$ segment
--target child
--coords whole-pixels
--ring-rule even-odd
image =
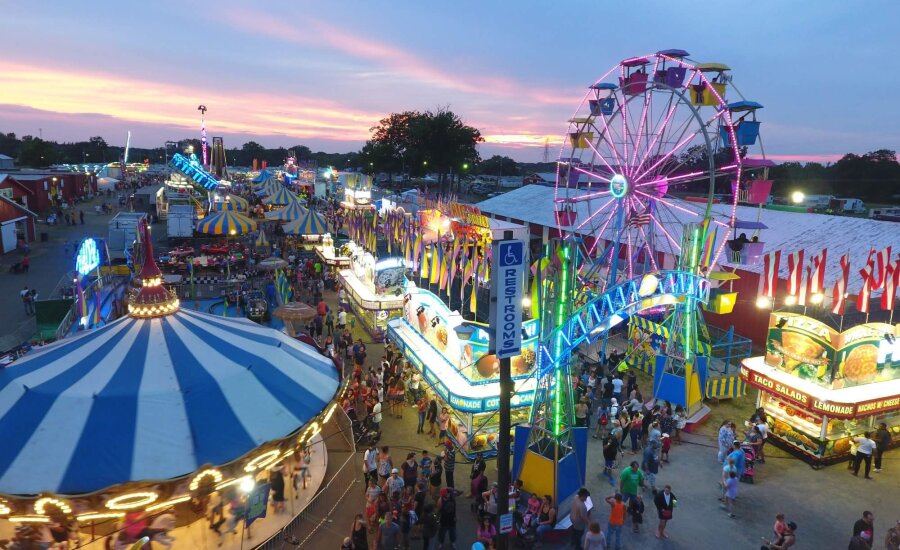
[[[644,504],[642,500],[642,496],[639,494],[630,499],[627,511],[631,517],[634,533],[638,533],[640,529],[640,526],[643,522]]]
[[[540,498],[538,498],[536,494],[531,494],[528,500],[527,510],[524,516],[523,521],[524,525],[528,527],[536,526],[542,503]]]
[[[660,458],[662,462],[669,463],[669,453],[671,446],[671,437],[667,434],[663,433],[662,436],[662,446]]]
[[[681,443],[681,439],[680,435],[681,431],[685,428],[687,418],[684,410],[681,406],[677,406],[674,413],[675,426],[675,430],[674,441],[677,445]]]

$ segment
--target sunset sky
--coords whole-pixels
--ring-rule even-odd
[[[622,59],[669,48],[687,49],[693,60],[723,62],[732,66],[735,86],[748,98],[766,105],[760,113],[766,155],[775,159],[833,160],[844,153],[900,147],[899,1],[895,0],[790,2],[766,0],[752,2],[646,1],[624,2],[469,1],[439,2],[321,2],[155,1],[29,2],[0,0],[3,52],[0,56],[0,131],[60,141],[84,140],[98,134],[111,143],[122,144],[129,129],[137,147],[161,146],[165,140],[199,136],[198,104],[206,104],[209,135],[222,135],[230,148],[251,139],[268,146],[307,144],[311,149],[332,152],[356,151],[369,135],[369,128],[389,112],[449,107],[485,135],[482,156],[501,153],[523,161],[541,160],[545,138],[557,144],[588,85]]]

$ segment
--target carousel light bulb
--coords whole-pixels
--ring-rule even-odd
[[[244,476],[239,483],[239,487],[241,491],[247,494],[253,491],[254,487],[255,487],[255,483],[254,479],[250,476]]]
[[[804,203],[803,202],[805,198],[805,194],[803,192],[799,191],[794,191],[791,195],[791,199],[793,203],[798,204]]]
[[[785,304],[791,306],[791,305],[795,305],[797,302],[797,297],[792,295],[790,295],[785,298]]]
[[[814,304],[819,304],[823,303],[824,295],[820,293],[816,293],[811,296],[810,302]]]
[[[531,299],[527,296],[522,299],[522,306],[523,308],[527,308],[531,306]]]
[[[762,296],[761,296],[756,299],[756,307],[760,308],[761,309],[768,308],[770,305],[770,299],[766,297]]]

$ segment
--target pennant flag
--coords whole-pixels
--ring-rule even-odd
[[[460,301],[464,300],[465,292],[465,288],[468,278],[465,274],[469,272],[469,259],[464,250],[460,263],[460,270],[461,274],[460,289]]]
[[[883,285],[884,289],[881,298],[881,309],[888,311],[892,311],[894,307],[897,289],[900,284],[900,259],[886,267]]]
[[[778,280],[778,274],[780,261],[781,251],[774,251],[764,255],[764,269],[760,276],[759,284],[758,295],[770,298],[774,297],[776,292]]]
[[[873,273],[873,277],[871,287],[874,290],[883,288],[885,281],[888,267],[891,265],[891,245],[882,250],[875,256],[876,264]]]
[[[470,311],[473,315],[477,315],[477,292],[478,286],[477,282],[473,282],[471,294],[469,307]]]
[[[700,260],[700,267],[709,267],[712,261],[715,249],[715,242],[717,234],[717,227],[713,227],[711,232],[707,230]],[[707,223],[706,219],[703,223]]]
[[[812,274],[809,283],[809,290],[810,294],[818,294],[822,293],[824,289],[827,258],[827,249],[823,249],[820,254],[812,258]]]
[[[421,267],[420,276],[424,279],[430,279],[430,259],[427,252],[428,248],[425,248],[423,243]]]
[[[441,248],[438,244],[433,244],[432,249],[431,264],[429,282],[431,284],[435,284],[439,282],[440,274],[440,266],[441,256],[440,252]]]
[[[440,263],[441,269],[439,275],[439,289],[444,290],[447,286],[448,281],[449,277],[449,272],[451,268],[450,263],[450,253],[443,253],[443,250],[441,254]]]
[[[95,305],[93,314],[92,319],[92,327],[98,327],[101,321],[101,309],[100,290],[99,288],[94,292],[95,301]]]
[[[800,289],[797,303],[802,306],[806,306],[807,298],[809,294],[809,289],[811,274],[811,268],[806,266],[806,275],[804,279],[802,272],[801,277]]]
[[[832,311],[834,314],[843,315],[849,276],[849,253],[842,256],[840,260],[841,274],[834,286],[832,292],[833,306]]]
[[[871,273],[865,269],[860,271],[861,275],[863,275],[862,286],[857,296],[857,301],[856,306],[858,311],[864,313],[869,313],[869,305],[871,290]],[[867,265],[868,269],[872,265]]]
[[[788,293],[793,296],[795,296],[799,293],[801,284],[803,277],[803,270],[804,252],[802,249],[792,253],[788,257],[788,266],[789,270],[788,281]]]

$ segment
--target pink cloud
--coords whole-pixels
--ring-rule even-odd
[[[358,59],[363,59],[389,68],[403,77],[435,86],[472,94],[497,98],[513,98],[546,105],[569,106],[578,99],[574,97],[566,97],[558,91],[537,89],[533,86],[496,76],[483,77],[467,74],[463,77],[457,74],[444,72],[434,64],[413,54],[385,43],[368,38],[360,34],[349,32],[306,15],[303,27],[291,26],[276,18],[259,13],[233,9],[222,14],[224,21],[236,29],[276,37],[282,40],[305,45],[326,45],[334,50]]]
[[[804,163],[808,162],[827,163],[833,163],[841,159],[845,155],[841,154],[796,154],[792,155],[788,154],[784,155],[775,154],[773,155],[766,155],[766,158],[778,162],[799,162]]]

